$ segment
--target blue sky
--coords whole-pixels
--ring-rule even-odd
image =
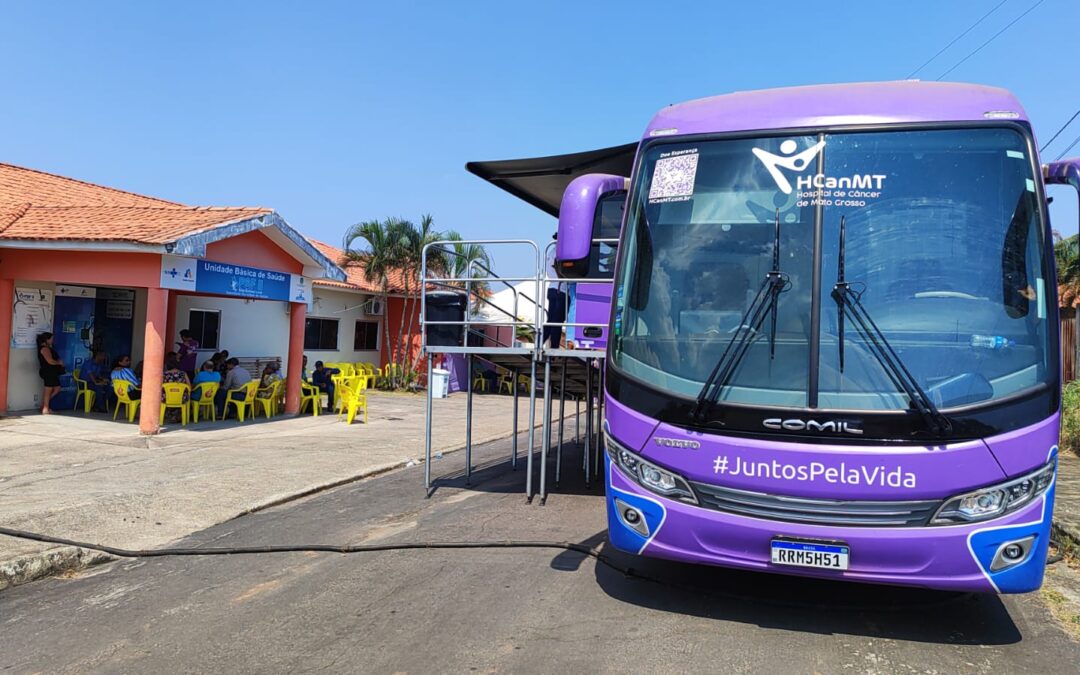
[[[437,227],[456,229],[469,238],[550,238],[555,220],[465,172],[464,162],[563,153],[637,140],[652,115],[666,104],[730,91],[803,84],[903,78],[1001,0],[870,2],[602,2],[308,3],[249,2],[121,3],[18,3],[0,0],[4,28],[0,61],[5,64],[0,112],[0,160],[192,204],[272,206],[305,234],[339,245],[346,226],[362,220],[433,213]],[[1012,90],[1025,105],[1042,143],[1080,107],[1080,76],[1070,53],[1080,21],[1080,3],[1071,0],[1048,0],[948,75],[947,79],[997,85]],[[1037,1],[1010,0],[918,75],[934,80]],[[1076,232],[1076,197],[1057,190],[1055,228]],[[496,270],[505,275],[520,274],[523,256],[496,255]],[[1080,134],[1080,119],[1043,154],[1051,159]]]

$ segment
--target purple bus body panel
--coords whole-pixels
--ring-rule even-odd
[[[908,81],[822,85],[741,92],[700,99],[667,107],[656,115],[645,132],[645,139],[652,138],[654,130],[681,135],[832,126],[970,121],[986,121],[985,113],[1003,111],[1017,114],[1014,119],[1027,120],[1027,114],[1014,96],[1004,89],[968,84]]]
[[[567,186],[562,199],[559,213],[558,236],[556,243],[556,260],[580,260],[588,257],[592,243],[592,234],[596,205],[599,197],[607,193],[624,189],[626,178],[608,174],[586,174],[575,179]]]
[[[1057,444],[1059,419],[1057,415],[1035,425],[995,437],[940,446],[834,445],[759,440],[699,433],[664,424],[636,412],[608,396],[606,413],[618,440],[648,459],[678,472],[691,480],[744,490],[809,498],[906,500],[937,498],[996,483],[1044,465],[1051,448]],[[656,438],[692,441],[701,445],[694,449],[667,447],[651,441]],[[739,468],[746,468],[748,463],[755,469],[752,476],[734,473]],[[798,468],[805,467],[809,480],[800,479]],[[913,477],[914,487],[904,487],[904,477]],[[783,477],[792,473],[784,467],[795,467],[796,477]],[[718,458],[728,460],[721,469]],[[859,479],[848,480],[855,471]]]
[[[1031,471],[1045,463],[1048,449],[1058,444],[1060,429],[1060,412],[1041,422],[1021,429],[984,439],[987,445],[1007,475],[1011,477]]]
[[[640,552],[655,557],[793,575],[975,592],[992,592],[996,590],[969,551],[967,542],[974,532],[986,529],[987,523],[948,527],[912,528],[843,528],[765,520],[708,510],[667,499],[665,523]],[[851,548],[851,562],[848,571],[825,571],[806,568],[778,567],[770,563],[769,542],[776,537],[817,541],[840,541]],[[1046,507],[1044,495],[1028,506],[1006,517],[993,521],[994,527],[1024,524],[1039,520]],[[608,461],[609,489],[655,499],[654,495],[631,483]]]
[[[576,283],[573,316],[569,318],[569,322],[596,324],[601,327],[601,333],[599,337],[585,337],[582,327],[573,327],[568,333],[568,339],[574,340],[579,348],[602,349],[606,348],[610,315],[612,288],[612,283]]]
[[[606,396],[606,417],[618,440],[658,464],[683,473],[689,480],[768,494],[837,499],[939,499],[1026,472],[1045,463],[1057,444],[1059,415],[1024,429],[988,439],[931,447],[815,445],[761,441],[696,433],[662,424]],[[969,548],[972,537],[979,532],[1029,526],[1046,521],[1052,508],[1053,491],[1014,513],[988,522],[942,527],[842,527],[774,521],[711,510],[664,498],[664,522],[638,553],[669,559],[804,576],[982,592],[997,591]],[[900,465],[915,475],[915,489],[828,483],[820,486],[807,482],[767,478],[738,479],[716,473],[716,458],[727,456],[729,468],[736,455],[755,461],[789,465],[816,462],[833,467],[843,462],[862,475],[863,467]],[[842,572],[774,566],[769,559],[769,542],[778,537],[819,541],[841,541],[853,551],[849,570]],[[611,490],[653,501],[661,499],[630,481],[608,461],[608,485]],[[695,449],[660,446],[653,440],[657,438],[696,441],[702,445]],[[1007,477],[990,452],[991,447],[1011,467]]]

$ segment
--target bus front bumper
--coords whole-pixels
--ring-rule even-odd
[[[1037,590],[1042,582],[1049,541],[1055,486],[1023,508],[1000,518],[974,524],[926,527],[840,527],[772,521],[712,510],[657,495],[632,482],[605,457],[609,538],[615,548],[638,555],[749,570],[839,580],[911,586],[950,591],[1020,593]],[[777,539],[843,544],[849,548],[848,569],[842,571],[797,567],[771,563],[771,542]],[[1030,539],[1029,549],[1020,562],[1001,567],[1000,554],[1004,545]],[[637,512],[637,523],[630,524],[624,516],[627,505]]]

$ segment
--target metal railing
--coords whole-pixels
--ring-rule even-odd
[[[602,349],[566,349],[559,343],[549,346],[544,339],[545,328],[607,329],[607,322],[556,321],[550,321],[546,292],[553,286],[568,289],[577,284],[611,284],[611,280],[565,279],[554,276],[544,262],[551,257],[553,242],[545,248],[543,255],[536,243],[529,240],[512,239],[508,240],[449,240],[433,242],[423,247],[421,265],[424,290],[421,300],[420,317],[423,351],[427,358],[428,385],[425,427],[425,487],[431,495],[432,428],[433,402],[432,390],[434,354],[463,354],[466,359],[467,382],[465,472],[466,484],[470,480],[472,468],[473,357],[485,358],[510,371],[514,401],[511,464],[516,469],[518,455],[519,379],[525,368],[529,374],[529,414],[526,496],[531,502],[533,494],[535,439],[536,389],[539,364],[543,364],[543,442],[541,447],[539,493],[542,504],[547,496],[547,460],[552,438],[553,394],[557,388],[559,399],[558,437],[555,466],[555,483],[560,481],[568,370],[573,365],[582,382],[574,384],[575,420],[575,438],[580,435],[580,405],[584,401],[586,414],[583,465],[586,483],[599,473],[602,414],[601,401],[603,369],[598,366],[605,353]],[[522,246],[531,248],[536,263],[531,276],[500,277],[481,261],[469,260],[463,277],[454,276],[445,269],[429,266],[433,248],[439,247],[443,256],[465,257],[453,249],[453,245]],[[464,317],[460,320],[428,320],[427,290],[447,290],[464,294]],[[428,326],[457,326],[461,328],[460,345],[433,345],[429,343]],[[512,303],[510,311],[489,298],[490,284],[510,288]],[[533,334],[533,340],[530,346],[520,345],[516,335],[523,327]],[[532,281],[536,299],[513,284]],[[533,304],[531,318],[521,316],[522,300]],[[510,328],[512,335],[509,345],[501,340],[500,328]],[[617,239],[595,239],[593,243],[617,244]],[[553,360],[558,371],[558,383],[552,377]],[[476,329],[497,328],[494,336]],[[473,308],[483,308],[487,316],[477,316]],[[469,339],[483,335],[477,345]],[[484,276],[474,276],[478,270]]]

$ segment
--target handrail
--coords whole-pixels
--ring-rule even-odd
[[[539,287],[542,261],[539,246],[531,240],[519,239],[499,240],[442,240],[428,243],[422,248],[421,263],[422,278],[425,284],[464,292],[466,298],[465,317],[463,321],[429,321],[426,317],[426,293],[422,294],[420,313],[422,348],[428,350],[426,325],[455,325],[464,327],[464,346],[468,346],[468,335],[479,333],[471,329],[473,325],[509,326],[516,332],[518,326],[531,326],[534,331],[539,323],[539,303],[515,287],[511,281],[532,281]],[[456,244],[477,245],[524,245],[532,248],[536,263],[534,275],[527,277],[500,277],[481,261],[470,260],[465,277],[443,276],[435,277],[428,266],[429,248],[440,247],[444,253],[460,258],[464,256],[448,247]],[[486,283],[501,284],[509,288],[514,299],[514,315],[473,290],[474,283]],[[477,319],[472,316],[472,305],[474,299],[485,306],[494,308],[501,313],[511,318],[506,321]],[[534,303],[534,315],[531,321],[520,318],[517,313],[521,296]],[[499,346],[510,347],[499,339],[485,335],[485,339],[492,340]],[[489,276],[471,277],[475,269],[479,269]]]
[[[534,334],[533,346],[534,354],[543,351],[542,336],[545,328],[606,328],[606,322],[592,322],[550,321],[546,299],[547,291],[552,285],[611,284],[612,279],[566,279],[553,275],[544,262],[551,254],[556,242],[549,242],[543,250],[533,241],[521,239],[487,240],[441,240],[425,244],[420,261],[424,286],[463,292],[466,298],[464,320],[427,320],[426,315],[426,293],[422,294],[420,313],[422,344],[424,350],[428,350],[426,326],[461,326],[465,328],[463,347],[468,347],[468,335],[479,335],[501,347],[509,347],[500,338],[472,329],[481,326],[511,327],[515,332],[521,326],[528,327]],[[529,276],[501,277],[483,262],[469,259],[465,276],[443,276],[428,267],[429,249],[439,247],[443,253],[460,259],[466,256],[450,248],[455,244],[476,245],[522,245],[532,247],[536,262],[535,275]],[[510,290],[514,305],[510,311],[475,291],[473,285],[479,283],[498,284]],[[533,297],[512,283],[534,281],[537,297]],[[520,317],[520,306],[523,299],[533,304],[532,319]],[[495,316],[480,318],[474,308],[494,309]],[[590,243],[618,244],[618,238],[595,238]],[[486,276],[471,276],[478,271]]]

